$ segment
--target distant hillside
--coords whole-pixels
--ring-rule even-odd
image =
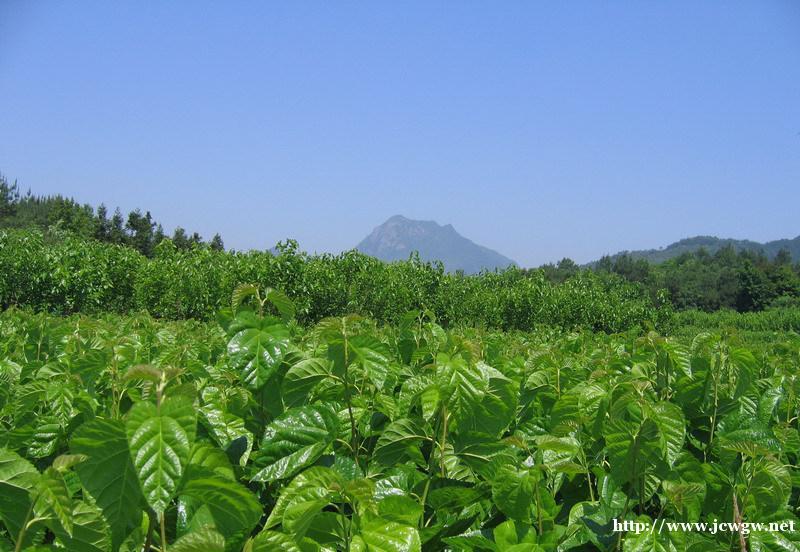
[[[800,261],[800,236],[790,239],[783,239],[762,243],[749,240],[723,239],[711,236],[697,236],[684,239],[659,249],[624,251],[611,256],[612,259],[627,253],[634,258],[643,258],[652,263],[657,264],[678,256],[684,253],[693,252],[701,248],[705,249],[710,253],[714,253],[720,249],[729,245],[733,246],[736,251],[763,251],[770,259],[774,258],[781,249],[789,250],[794,261]]]
[[[433,221],[425,221],[411,220],[400,215],[396,215],[387,220],[356,246],[359,251],[385,261],[406,260],[413,251],[419,252],[420,258],[427,261],[441,260],[447,271],[463,270],[466,274],[474,274],[486,269],[505,268],[516,263],[512,260],[491,249],[481,246],[462,236],[450,224],[442,226]]]

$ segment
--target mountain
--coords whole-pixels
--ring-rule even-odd
[[[634,258],[643,258],[652,263],[657,264],[685,253],[692,252],[702,248],[713,254],[720,249],[727,246],[733,246],[736,251],[748,250],[753,251],[762,251],[770,258],[774,258],[781,249],[789,250],[794,261],[800,261],[800,236],[790,239],[781,239],[762,243],[749,240],[741,240],[715,237],[711,236],[697,236],[684,239],[659,249],[624,251],[611,256],[612,260],[620,255],[628,254]]]
[[[426,261],[441,260],[447,271],[463,270],[466,274],[475,274],[484,269],[493,270],[497,268],[501,269],[516,264],[512,260],[491,249],[481,246],[462,236],[450,224],[442,226],[433,221],[412,220],[396,214],[378,227],[356,246],[357,250],[385,261],[407,260],[413,251],[417,251],[422,259]]]

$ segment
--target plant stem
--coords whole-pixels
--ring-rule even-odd
[[[708,455],[710,451],[713,440],[715,430],[718,407],[718,379],[719,370],[721,367],[721,362],[718,362],[716,366],[717,368],[716,372],[713,376],[714,390],[714,408],[711,420],[710,434],[708,443],[704,451],[704,461],[707,461]]]
[[[419,524],[421,529],[425,527],[425,519],[424,510],[427,497],[429,490],[431,480],[429,475],[426,481],[425,485],[421,499],[422,513]]]
[[[537,482],[534,488],[535,492],[535,496],[537,516],[537,522],[538,534],[541,535],[543,531],[542,530],[542,516],[540,499],[539,492],[539,483]]]
[[[356,466],[360,467],[359,462],[359,450],[360,446],[357,441],[357,433],[352,406],[351,393],[348,367],[349,359],[348,351],[349,347],[346,325],[346,319],[342,318],[342,332],[344,343],[343,353],[344,357],[344,373],[345,395],[351,429],[351,447],[353,451]]]
[[[15,547],[15,552],[19,552],[22,548],[22,544],[24,540],[28,527],[28,526],[33,509],[34,501],[31,501],[31,504],[29,508],[22,526],[19,533],[17,537],[17,541]]]
[[[153,530],[155,525],[154,521],[155,513],[149,510],[148,515],[148,525],[146,535],[146,540],[143,548],[143,552],[150,552],[151,548]]]
[[[167,552],[167,543],[165,527],[165,517],[163,512],[160,517],[160,524],[161,546],[161,552]]]
[[[746,540],[744,534],[741,529],[742,517],[739,510],[735,487],[732,494],[733,505],[733,509],[734,523],[737,523],[739,527],[738,531],[740,544],[741,552],[747,552]]]
[[[440,444],[440,467],[441,475],[444,479],[446,476],[445,451],[447,430],[448,426],[448,414],[447,409],[444,404],[442,407],[442,430]]]

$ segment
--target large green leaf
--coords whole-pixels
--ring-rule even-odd
[[[754,426],[721,433],[718,443],[723,449],[735,452],[752,457],[757,457],[771,454],[780,451],[780,444],[771,430],[759,424],[754,424]]]
[[[530,521],[535,489],[536,479],[527,469],[520,470],[510,466],[503,466],[497,472],[492,483],[492,498],[498,509],[512,519],[520,521]]]
[[[330,377],[331,372],[330,361],[320,358],[309,358],[302,360],[291,366],[284,376],[282,383],[282,398],[286,406],[290,407],[302,405],[306,401],[309,394],[318,383]]]
[[[427,504],[437,512],[452,511],[457,514],[466,507],[476,504],[484,497],[484,493],[480,490],[474,487],[470,487],[459,485],[445,486],[436,488],[430,491],[427,498]]]
[[[686,423],[680,407],[667,402],[659,402],[653,406],[653,420],[657,425],[659,433],[659,442],[662,452],[668,464],[673,465],[681,452],[683,448],[685,433],[685,427]]]
[[[112,549],[111,533],[107,523],[99,507],[82,501],[77,503],[71,513],[72,527],[72,535],[67,533],[57,526],[55,530],[57,540],[70,552],[107,552]]]
[[[40,474],[32,464],[15,453],[4,449],[0,449],[0,517],[6,526],[12,537],[16,538],[27,518],[31,507],[32,496],[39,482]]]
[[[618,482],[627,482],[633,480],[638,480],[653,463],[657,456],[659,433],[657,425],[649,419],[641,423],[613,420],[605,424],[604,435],[606,446],[606,451],[611,467],[612,473]]]
[[[705,475],[702,464],[690,453],[685,451],[680,453],[674,464],[672,472],[661,484],[670,506],[679,513],[684,513],[690,519],[699,519],[703,502],[706,494]]]
[[[54,417],[40,418],[35,428],[27,450],[27,456],[35,459],[48,457],[54,454],[59,444],[61,433],[61,428],[60,424],[56,422]]]
[[[185,535],[168,547],[169,552],[225,552],[225,538],[213,528],[209,526],[205,526],[198,530],[189,533]]]
[[[765,459],[759,462],[748,488],[743,488],[740,492],[740,496],[749,491],[743,500],[742,509],[747,511],[759,519],[777,519],[781,512],[785,512],[792,489],[792,478],[788,468],[784,464],[773,459]]]
[[[282,517],[282,525],[285,530],[293,534],[298,538],[302,538],[306,533],[315,519],[320,515],[323,509],[328,506],[329,500],[325,498],[310,500],[306,499],[296,501],[288,505]],[[304,494],[312,489],[306,489]]]
[[[748,542],[751,552],[800,552],[800,533],[797,532],[797,522],[794,523],[795,530],[782,532],[774,531],[752,531],[748,536]]]
[[[377,388],[382,388],[386,379],[389,369],[389,358],[391,354],[387,346],[382,342],[376,338],[366,334],[352,337],[348,343],[350,348],[351,356],[351,362],[356,362],[360,364],[367,376]]]
[[[243,451],[239,458],[239,462],[243,466],[247,463],[253,446],[253,434],[246,429],[244,420],[228,411],[220,401],[216,399],[208,402],[200,408],[202,419],[214,440],[222,449],[227,449],[235,440],[243,440],[244,444]]]
[[[224,451],[205,441],[197,441],[193,447],[190,456],[189,465],[198,466],[214,472],[221,477],[232,480],[237,480],[230,462]],[[185,471],[184,480],[187,476]]]
[[[243,381],[248,385],[254,388],[261,388],[276,371],[282,360],[289,343],[289,331],[285,324],[279,319],[268,316],[262,318],[248,311],[240,312],[231,326],[231,330],[235,332],[228,344],[228,354],[233,367],[241,372]]]
[[[416,526],[423,513],[423,509],[417,500],[409,496],[402,494],[392,494],[382,498],[378,504],[378,511],[381,517],[388,521],[393,521],[407,525]]]
[[[424,459],[420,451],[420,446],[427,437],[420,424],[409,418],[402,418],[390,423],[383,431],[376,444],[374,452],[374,459],[385,465],[394,465],[408,460],[412,460],[420,464],[424,464]]]
[[[146,501],[157,514],[161,514],[168,506],[176,491],[189,457],[192,444],[192,440],[186,429],[177,419],[163,413],[172,410],[163,406],[160,413],[158,406],[145,402],[140,402],[135,405],[127,415],[126,428],[131,456]]]
[[[363,524],[351,549],[355,552],[361,551],[368,552],[421,552],[421,540],[416,528],[398,523],[379,520],[373,520]]]
[[[43,518],[49,517],[54,518],[56,525],[62,529],[67,535],[72,536],[72,515],[73,503],[62,474],[55,469],[51,467],[45,470],[39,479],[36,489],[36,500],[34,508],[38,517]]]
[[[521,552],[524,550],[531,550],[533,546],[537,541],[535,530],[530,525],[509,520],[493,528],[493,535],[499,550],[504,552],[514,550]],[[528,546],[519,546],[521,545],[530,545]]]
[[[265,528],[271,528],[289,521],[289,526],[293,522],[299,522],[300,513],[320,510],[328,504],[332,498],[344,488],[344,481],[338,473],[330,468],[318,466],[312,466],[295,477],[282,491],[265,524]],[[314,503],[309,506],[305,506],[306,503]],[[306,513],[302,517],[309,517]],[[294,512],[287,515],[292,509]]]
[[[160,410],[161,415],[172,418],[178,423],[185,433],[190,445],[194,442],[196,436],[198,411],[195,401],[195,390],[193,385],[189,384],[185,384],[176,387],[168,388]]]
[[[283,552],[303,552],[293,537],[287,534],[274,531],[267,530],[262,532],[254,538],[250,544],[250,552],[271,552],[279,550]]]
[[[449,410],[456,422],[468,421],[486,393],[488,386],[488,379],[480,367],[467,361],[461,356],[448,357],[442,354],[437,359],[437,372],[436,376],[441,396],[446,402]]]
[[[285,294],[279,290],[268,288],[265,294],[265,298],[277,309],[284,321],[288,321],[295,317],[296,310],[294,302]]]
[[[213,518],[217,531],[223,535],[229,545],[243,541],[258,522],[262,514],[262,507],[255,495],[242,485],[234,481],[221,477],[214,472],[200,466],[190,465],[187,471],[186,481],[180,492],[181,497],[190,497],[197,505],[201,505],[207,508]]]
[[[457,550],[460,552],[500,552],[497,546],[493,541],[488,538],[489,531],[471,531],[457,536],[442,538],[444,542],[450,545],[452,550]],[[430,550],[427,546],[428,542],[426,541],[426,546],[425,550]]]
[[[496,436],[502,433],[512,421],[516,412],[519,392],[519,388],[512,381],[497,370],[484,364],[478,364],[479,368],[488,382],[488,386],[485,394],[473,410],[468,423],[462,424],[467,426],[465,429]]]
[[[264,467],[252,477],[252,481],[273,481],[291,476],[320,457],[338,435],[339,431],[339,417],[332,407],[325,405],[315,405],[290,409],[267,426],[256,460],[257,465]]]
[[[72,439],[70,447],[72,452],[86,456],[86,460],[76,465],[76,470],[84,487],[90,494],[102,511],[110,527],[113,547],[116,548],[134,528],[140,524],[144,500],[131,456],[123,423],[118,420],[97,418],[78,427]]]

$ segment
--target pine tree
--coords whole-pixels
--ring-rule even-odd
[[[127,236],[124,229],[124,220],[121,212],[119,208],[116,208],[110,224],[109,237],[109,241],[112,243],[122,245],[127,243]]]
[[[217,251],[224,251],[224,244],[222,239],[219,233],[216,233],[213,237],[210,243],[210,249]]]
[[[107,209],[104,203],[98,207],[95,219],[95,228],[94,235],[95,239],[106,242],[110,240],[110,236],[111,224],[107,217]]]
[[[129,214],[126,226],[130,234],[130,241],[131,245],[144,255],[148,257],[152,255],[154,225],[151,215],[149,211],[143,216],[140,210],[136,209]]]
[[[177,227],[173,233],[172,240],[176,248],[180,250],[185,250],[190,248],[190,243],[185,230],[181,227]]]
[[[17,183],[9,184],[5,178],[0,173],[0,219],[3,219],[14,216],[16,212],[16,206],[19,201],[19,195]]]
[[[158,224],[156,228],[155,232],[153,236],[153,245],[154,247],[158,245],[166,238],[162,225]]]

